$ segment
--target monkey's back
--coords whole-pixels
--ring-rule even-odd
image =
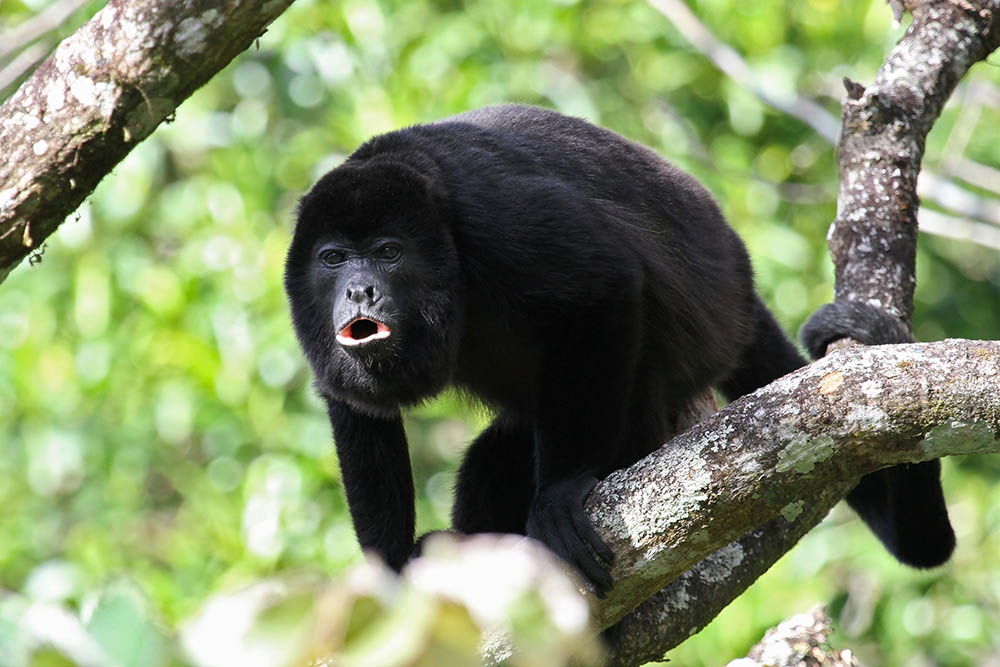
[[[563,303],[573,307],[621,283],[616,279],[627,274],[642,303],[640,327],[642,364],[660,373],[665,392],[686,397],[727,374],[737,363],[751,334],[754,298],[750,262],[741,240],[726,222],[713,198],[698,181],[644,146],[582,120],[531,106],[503,105],[475,110],[423,125],[417,125],[376,137],[358,150],[351,159],[398,159],[426,172],[431,164],[429,177],[446,192],[456,214],[454,233],[460,257],[475,257],[475,266],[467,270],[469,283],[487,286],[477,298],[502,302],[507,292],[523,293],[536,285],[542,307],[538,312],[559,313]]]

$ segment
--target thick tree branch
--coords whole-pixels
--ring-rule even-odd
[[[591,599],[591,611],[608,644],[605,666],[630,667],[655,660],[702,628],[828,512],[865,473],[898,463],[924,461],[952,454],[1000,452],[1000,341],[947,340],[935,343],[845,348],[740,400],[677,437],[649,457],[599,483],[586,504],[591,519],[616,551],[615,587],[606,600]],[[502,548],[496,537],[471,536],[450,547],[460,558],[473,558],[477,550]],[[476,587],[451,583],[457,597],[472,608],[496,586]],[[480,571],[506,570],[505,560],[522,556],[501,556]],[[407,568],[438,556],[428,551]],[[649,591],[660,591],[640,604]]]
[[[601,534],[615,550],[615,586],[608,598],[598,603],[594,616],[602,629],[619,621],[640,601],[674,582],[661,596],[659,611],[644,610],[647,622],[655,617],[655,649],[644,658],[656,657],[700,628],[762,571],[756,561],[765,542],[774,542],[780,555],[839,500],[861,475],[893,464],[924,461],[951,454],[1000,451],[1000,342],[952,340],[933,343],[843,349],[738,401],[679,436],[646,459],[601,481],[587,503],[588,512]],[[707,556],[695,571],[684,572]],[[627,624],[617,632],[633,632]],[[613,664],[636,664],[628,660]]]
[[[819,383],[813,372],[829,373],[825,382],[836,384],[845,379],[828,365],[841,362],[863,374],[856,361],[907,347],[843,351],[811,368],[799,371],[739,402],[654,454],[655,461],[671,461],[669,469],[647,460],[603,483],[590,501],[594,522],[604,525],[617,549],[627,548],[616,564],[615,575],[623,580],[596,613],[603,627],[618,622],[611,639],[611,665],[633,665],[657,658],[705,625],[816,524],[861,474],[899,462],[933,459],[955,451],[926,454],[931,448],[922,433],[946,433],[953,418],[968,434],[957,437],[958,450],[977,442],[980,425],[966,426],[980,419],[942,409],[942,421],[932,425],[923,421],[937,407],[928,398],[930,375],[917,380],[917,396],[884,392],[877,374],[863,381],[859,403],[841,402],[839,409],[857,410],[857,419],[886,419],[888,430],[879,434],[868,429],[838,434],[822,409],[812,415],[817,421],[800,421],[805,407],[814,408],[817,397],[846,390]],[[867,91],[855,84],[848,88],[856,94],[844,102],[845,125],[841,143],[841,197],[829,244],[837,265],[837,298],[860,298],[886,307],[909,323],[912,308],[917,198],[914,190],[926,135],[955,85],[972,64],[1000,46],[1000,1],[925,0],[908,4],[915,18]],[[773,430],[796,423],[803,452],[814,455],[835,441],[838,454],[825,461],[829,471],[803,489],[795,476],[780,480],[769,477],[778,461],[754,455],[748,459],[761,469],[748,473],[741,443],[758,437],[757,427]],[[981,350],[988,350],[986,401],[972,411],[985,417],[987,439],[996,450],[998,401],[997,344],[950,341],[929,346],[911,346],[922,355],[943,346],[933,374],[941,371],[951,353],[960,366]],[[742,513],[756,529],[739,537],[741,528],[726,524],[734,515],[707,509],[713,495],[742,498],[731,512]],[[730,438],[739,447],[713,462],[722,467],[707,474],[701,452]],[[769,480],[747,494],[739,480],[715,487],[727,466],[734,474]],[[790,392],[783,407],[755,397],[785,392],[790,383],[806,388],[800,407]],[[975,400],[981,375],[944,373],[957,386],[968,381],[969,398]],[[646,501],[615,506],[618,479]],[[680,480],[676,488],[653,487],[644,491],[641,482],[627,482],[633,474],[646,475],[645,482]],[[753,405],[754,413],[738,426],[727,415]],[[671,534],[662,543],[657,536],[647,545],[648,527]],[[628,613],[629,607],[672,580],[671,584]],[[868,242],[852,244],[841,230],[848,229]],[[898,358],[899,369],[887,368],[894,378],[912,362]],[[702,438],[693,451],[675,446]],[[901,433],[905,421],[919,432]],[[894,460],[902,448],[911,454]],[[791,440],[778,448],[788,452]]]
[[[845,350],[737,402],[636,465],[601,482],[588,502],[590,516],[617,553],[615,590],[594,611],[602,628],[617,623],[611,663],[633,664],[657,657],[704,625],[827,513],[860,475],[885,466],[960,453],[1000,450],[1000,342],[947,341],[933,344]],[[196,89],[253,41],[292,0],[210,2],[206,0],[112,0],[104,10],[62,45],[0,109],[0,280],[71,213],[115,165]],[[950,93],[969,67],[1000,44],[1000,0],[913,0],[914,21],[870,87],[851,86],[851,99],[845,102],[838,218],[829,241],[837,262],[837,296],[880,304],[909,322],[912,306],[917,175],[926,135]]]
[[[614,625],[605,635],[609,650],[602,665],[631,667],[656,659],[700,629],[823,516],[863,474],[886,466],[956,454],[1000,452],[1000,341],[949,340],[935,343],[844,348],[743,398],[674,439],[643,461],[600,482],[586,503],[590,519],[616,550],[615,587],[605,601],[591,597],[591,615],[602,629]],[[499,616],[476,620],[489,631],[507,628],[506,604],[545,580],[561,579],[550,570],[551,553],[524,546],[521,538],[476,535],[463,538],[441,534],[403,571],[404,580],[445,599],[457,601],[476,615],[486,609]],[[517,648],[503,635],[490,637],[487,665],[506,658]],[[567,607],[576,599],[559,602],[564,623],[574,616]],[[364,591],[385,589],[377,581],[367,580]],[[656,595],[639,605],[648,591],[661,589]],[[333,621],[321,617],[318,628],[328,628]],[[616,623],[623,613],[638,604],[638,608]],[[849,654],[835,657],[849,665]]]
[[[843,131],[839,145],[840,187],[837,218],[828,235],[829,246],[836,267],[836,299],[862,300],[885,309],[909,324],[912,315],[918,202],[916,187],[927,135],[957,83],[972,65],[1000,46],[1000,1],[911,0],[906,6],[914,15],[910,26],[868,88],[845,80],[849,95],[843,106]]]
[[[641,598],[662,587],[664,572],[668,580],[755,525],[777,515],[795,517],[831,479],[850,479],[891,464],[928,460],[949,454],[994,451],[1000,434],[1000,343],[952,340],[936,343],[844,350],[780,380],[728,407],[629,469],[613,474],[599,485],[587,504],[598,527],[617,553],[615,593],[602,605],[601,626],[607,626],[619,619],[617,597]],[[940,440],[949,427],[961,430],[969,440],[959,450]]]
[[[112,0],[95,17],[65,41],[0,108],[0,230],[0,280],[26,255],[36,248],[78,206],[106,174],[163,121],[171,115],[180,103],[262,34],[268,24],[290,5],[293,0],[188,0],[179,3],[166,0]]]
[[[804,506],[800,515],[791,520],[779,515],[706,557],[632,611],[608,633],[609,657],[606,667],[629,667],[660,659],[664,653],[700,630],[764,573],[811,529],[819,523],[855,482],[850,480],[818,489],[813,502]]]

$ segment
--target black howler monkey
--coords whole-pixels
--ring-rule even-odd
[[[452,385],[480,399],[496,413],[493,422],[471,445],[459,472],[452,524],[460,532],[516,532],[537,538],[578,569],[602,592],[613,584],[607,568],[613,556],[584,515],[583,502],[596,480],[645,456],[663,443],[670,419],[696,393],[713,384],[732,400],[806,364],[755,293],[746,249],[703,186],[647,148],[584,121],[537,108],[513,105],[486,108],[376,136],[318,181],[301,201],[284,277],[295,329],[327,405],[355,530],[362,547],[376,550],[392,567],[401,568],[414,549],[414,490],[400,410]]]

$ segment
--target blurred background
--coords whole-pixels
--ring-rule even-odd
[[[606,0],[559,1],[299,0],[252,47],[179,108],[175,118],[139,145],[47,243],[43,256],[18,267],[0,287],[0,588],[20,600],[48,600],[81,610],[98,592],[126,581],[157,628],[172,628],[211,595],[278,572],[311,571],[336,575],[361,558],[347,513],[328,425],[292,333],[280,280],[297,197],[371,134],[493,103],[522,100],[584,117],[653,147],[706,183],[751,249],[761,293],[790,334],[832,294],[832,271],[824,239],[836,207],[837,174],[829,127],[835,137],[844,76],[868,84],[901,32],[883,0],[689,0],[690,18],[668,3]],[[836,624],[835,646],[850,648],[869,665],[1000,665],[1000,457],[955,457],[944,462],[945,487],[960,544],[953,560],[941,569],[921,573],[897,565],[846,508],[842,506],[708,627],[668,655],[678,665],[716,665],[744,654],[768,627],[819,602],[828,604]],[[914,326],[918,339],[1000,338],[1000,55],[973,68],[928,139],[926,166],[938,176],[924,191]],[[407,422],[418,493],[418,531],[446,527],[457,459],[487,417],[448,394],[409,415]],[[99,9],[103,2],[7,0],[0,3],[0,100],[9,96],[34,62]],[[711,36],[734,49],[727,75],[706,54]],[[798,97],[817,102],[821,112],[799,119],[777,110]],[[16,616],[10,597],[0,607],[0,644]]]

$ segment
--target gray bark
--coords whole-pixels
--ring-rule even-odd
[[[954,88],[968,69],[1000,46],[1000,0],[912,0],[906,4],[914,20],[868,88],[846,81],[849,94],[843,105],[843,130],[839,145],[840,187],[837,218],[827,235],[836,270],[836,299],[859,299],[884,308],[910,325],[915,284],[916,186],[926,136]],[[731,510],[749,520],[741,537],[736,526],[716,526],[733,518],[727,510],[712,516],[712,523],[698,510],[692,515],[688,505],[706,503],[711,496],[738,493],[742,483],[720,488],[714,471],[706,478],[700,454],[677,452],[677,456],[689,456],[693,469],[687,470],[681,461],[674,470],[651,473],[638,464],[650,483],[679,474],[681,492],[656,487],[644,493],[669,507],[639,505],[639,511],[612,507],[617,489],[597,488],[605,500],[591,499],[594,522],[608,521],[617,525],[604,527],[612,535],[627,536],[615,546],[621,548],[634,539],[626,529],[646,511],[649,525],[665,524],[671,536],[688,531],[682,540],[646,543],[645,525],[639,526],[634,540],[643,550],[629,553],[616,562],[615,575],[626,579],[596,611],[602,628],[618,621],[610,639],[610,665],[636,665],[657,658],[703,627],[785,553],[851,489],[861,474],[898,462],[933,459],[946,454],[882,462],[869,469],[832,469],[800,498],[786,492],[797,484],[790,479],[763,486],[743,498],[749,505]],[[985,369],[992,394],[992,421],[971,423],[955,414],[935,426],[933,441],[951,433],[958,449],[981,440],[979,430],[988,422],[986,441],[996,442],[996,356]],[[900,440],[891,430],[874,437],[862,458],[873,453],[895,456],[900,446],[922,449],[928,440],[913,432]],[[722,442],[741,443],[757,419],[772,420],[771,408],[756,409],[746,422],[714,434]],[[832,432],[805,429],[799,436],[806,457],[825,451]],[[975,356],[981,348],[996,350],[997,343],[948,342],[955,354]],[[918,424],[918,413],[935,408],[915,394],[910,405],[897,404],[900,416],[911,413]],[[863,390],[859,409],[872,409],[868,416],[889,415],[889,403],[871,402]],[[821,362],[842,359],[859,373],[855,362],[873,351],[847,350]],[[746,465],[743,454],[732,451],[722,458],[735,468]],[[983,378],[957,374],[949,381],[976,386]],[[718,529],[727,537],[713,537],[712,550],[702,551],[700,541]],[[866,391],[881,392],[880,377],[871,376]],[[695,429],[718,427],[718,417]],[[843,378],[833,371],[826,382],[839,383]],[[827,416],[821,409],[813,414],[820,425]],[[760,505],[761,496],[783,506]],[[809,392],[823,391],[812,377]],[[801,370],[776,384],[801,376]],[[629,612],[637,599],[644,602]],[[661,568],[670,572],[658,578]]]
[[[728,667],[858,667],[858,663],[849,650],[840,651],[832,650],[829,646],[829,637],[832,632],[831,623],[822,608],[816,607],[810,613],[800,614],[785,621],[768,631],[762,641],[753,647],[747,657],[729,662]]]
[[[861,300],[885,309],[909,325],[911,319],[915,281],[915,256],[918,202],[916,186],[927,135],[952,91],[971,66],[1000,46],[1000,2],[978,0],[913,0],[903,5],[914,14],[909,29],[885,61],[872,84],[866,87],[844,80],[849,94],[843,105],[843,130],[838,148],[840,179],[837,217],[827,237],[836,272],[836,299]]]
[[[141,141],[174,112],[179,104],[261,35],[268,24],[288,7],[293,0],[181,0],[112,0],[97,15],[64,42],[0,108],[0,212],[0,281],[28,254],[37,248],[83,201],[98,183]]]
[[[709,584],[721,584],[748,565],[745,548],[733,540],[767,521],[784,530],[809,510],[821,518],[861,475],[894,464],[929,460],[949,455],[1000,451],[1000,341],[947,340],[939,342],[842,349],[741,399],[677,437],[649,457],[599,482],[586,506],[601,536],[615,549],[614,590],[597,605],[595,616],[602,629],[620,620],[637,602],[660,590],[701,559],[714,555],[697,576]],[[701,598],[675,593],[671,611],[704,604]],[[675,628],[678,638],[686,637],[694,624]],[[677,623],[666,613],[659,622]]]
[[[657,657],[704,625],[787,550],[866,472],[900,462],[926,460],[949,454],[1000,450],[1000,381],[998,375],[999,342],[947,341],[933,344],[845,350],[741,400],[677,438],[649,458],[601,482],[587,504],[595,524],[617,552],[615,591],[594,609],[601,628],[618,623],[611,647],[611,664],[637,664]],[[49,235],[115,165],[189,95],[251,43],[292,1],[114,0],[60,47],[0,109],[0,279]],[[908,322],[912,313],[915,185],[926,135],[955,84],[970,66],[1000,46],[1000,0],[914,0],[905,5],[915,14],[913,23],[869,88],[851,85],[840,149],[842,190],[830,244],[837,268],[837,297],[862,299],[884,307]]]

